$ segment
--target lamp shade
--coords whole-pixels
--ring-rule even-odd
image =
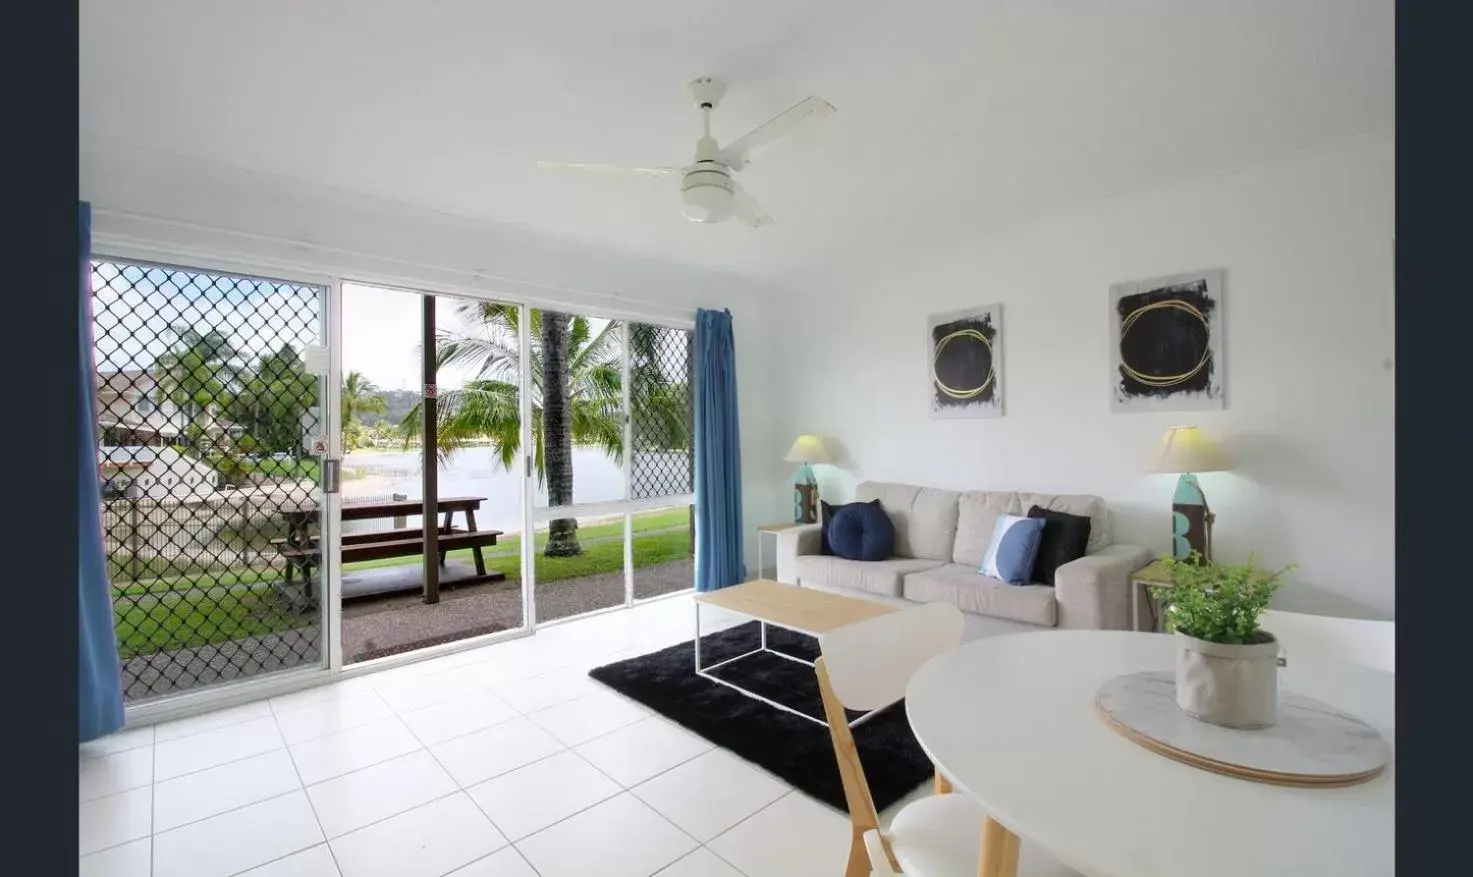
[[[1147,467],[1147,472],[1162,473],[1197,473],[1230,469],[1234,466],[1220,451],[1214,442],[1195,426],[1168,428],[1158,445]]]
[[[817,463],[830,465],[833,461],[827,450],[821,437],[806,434],[798,436],[785,457],[785,461],[809,464]]]

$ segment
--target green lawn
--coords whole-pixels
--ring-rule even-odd
[[[126,595],[114,604],[121,657],[125,658],[178,648],[193,647],[311,625],[318,619],[286,611],[274,601],[279,569],[236,569],[169,577],[115,588],[115,595]],[[584,554],[572,558],[548,558],[539,553],[536,560],[536,579],[539,588],[576,578],[623,569],[623,523],[616,522],[579,528]],[[633,560],[636,569],[691,557],[687,510],[680,509],[640,514],[634,520]],[[520,536],[511,536],[486,555],[487,567],[505,573],[509,582],[520,582]],[[419,558],[396,558],[345,565],[345,570],[416,564]],[[452,552],[451,556],[469,563],[472,555],[468,549]],[[546,531],[537,533],[538,546],[546,545]]]
[[[221,587],[262,582],[274,582],[281,577],[281,570],[273,568],[259,569],[230,569],[164,577],[123,585],[114,584],[113,591],[115,595],[135,596]]]
[[[674,509],[634,514],[633,529],[635,535],[636,565],[643,565],[639,553],[642,542],[639,533],[680,528],[688,541],[689,513],[687,509]],[[615,522],[581,526],[578,531],[580,542],[588,553],[596,548],[599,540],[611,540],[621,545],[624,529],[623,522]],[[489,561],[491,556],[499,557],[506,556],[516,560],[520,555],[522,538],[519,533],[500,538],[496,547],[483,550]],[[390,558],[381,560],[358,562],[344,565],[344,570],[352,570],[404,565],[415,561],[409,558]],[[471,562],[471,552],[468,548],[450,552],[450,558]],[[545,547],[549,537],[546,530],[537,530],[536,543],[539,550]]]
[[[623,568],[623,538],[592,539],[580,532],[584,551],[580,556],[563,558],[547,558],[539,552],[536,556],[536,582],[540,585],[594,574],[617,571]],[[633,542],[633,558],[635,568],[669,562],[691,556],[689,531],[684,529],[667,530],[635,536]],[[502,571],[509,581],[520,581],[521,564],[519,537],[514,537],[497,546],[496,552],[484,555],[487,568]],[[344,565],[345,571],[418,564],[419,558],[391,558]],[[450,557],[472,564],[473,558],[469,548],[450,552]],[[539,546],[546,544],[545,534],[539,534]]]
[[[134,596],[213,587],[276,581],[282,576],[279,569],[238,568],[192,572],[158,577],[124,585],[116,583],[127,577],[127,560],[110,569],[115,594]],[[676,509],[635,514],[634,521],[636,567],[665,561],[665,559],[646,561],[642,554],[646,551],[653,552],[652,556],[664,557],[665,550],[649,545],[638,534],[689,526],[688,510]],[[604,558],[608,551],[599,548],[596,540],[614,540],[616,544],[622,542],[623,526],[621,521],[581,527],[579,531],[580,539],[589,553],[598,550],[597,556]],[[488,560],[499,569],[504,569],[499,560],[506,556],[513,560],[509,574],[519,579],[520,534],[502,538],[495,547],[484,550]],[[419,562],[417,557],[402,557],[346,564],[344,570],[355,570],[406,565]],[[450,558],[472,563],[470,548],[450,552]],[[537,545],[544,548],[548,537],[545,529],[537,532]]]
[[[249,636],[288,630],[313,624],[317,618],[283,610],[277,603],[271,585],[262,585],[243,591],[228,592],[224,589],[146,597],[114,605],[120,656],[125,659],[158,651],[220,643]]]
[[[318,460],[311,458],[305,458],[300,460],[286,459],[268,459],[258,460],[243,460],[240,464],[241,469],[247,473],[259,474],[264,476],[316,481],[319,473]]]

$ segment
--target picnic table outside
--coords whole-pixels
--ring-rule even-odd
[[[502,581],[506,575],[499,571],[487,572],[482,549],[495,545],[502,530],[478,530],[474,514],[486,497],[457,496],[440,498],[436,503],[437,512],[444,516],[436,531],[440,566],[446,566],[448,551],[464,548],[472,549],[477,578],[459,583]],[[287,562],[286,580],[289,585],[297,571],[302,575],[311,599],[316,599],[313,571],[320,563],[321,550],[317,536],[320,520],[320,509],[314,505],[281,510],[286,526],[286,537],[278,541],[278,548]],[[374,532],[343,534],[341,559],[344,563],[423,554],[425,533],[422,527],[406,527]],[[347,521],[410,517],[423,513],[423,500],[344,501],[340,519]],[[465,527],[454,527],[454,515],[458,512],[465,516]]]

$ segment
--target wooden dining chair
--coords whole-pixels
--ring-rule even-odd
[[[819,636],[821,656],[814,666],[852,824],[852,837],[845,877],[865,877],[902,874],[917,877],[1009,877],[1019,873],[1020,846],[1018,837],[987,817],[972,799],[950,791],[950,785],[939,773],[936,778],[937,793],[907,805],[893,818],[889,831],[881,834],[879,819],[848,722],[846,709],[869,711],[893,704],[902,698],[910,678],[929,659],[959,644],[964,623],[959,609],[948,603],[930,603],[842,627]],[[1035,875],[1071,874],[1029,849],[1022,874]]]
[[[1395,674],[1395,622],[1335,617],[1277,610],[1266,610],[1260,622],[1261,627],[1278,637],[1286,658],[1292,661],[1295,655],[1326,658],[1359,664]]]

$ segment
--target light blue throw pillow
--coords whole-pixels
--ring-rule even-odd
[[[1030,579],[1041,540],[1045,519],[1003,515],[997,520],[992,537],[981,564],[980,573],[993,577],[1012,585],[1025,585],[1030,583]]]

